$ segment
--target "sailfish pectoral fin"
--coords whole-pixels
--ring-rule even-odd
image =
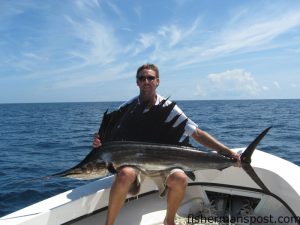
[[[195,181],[196,177],[193,171],[184,171],[184,172],[187,176],[188,177],[193,181]]]

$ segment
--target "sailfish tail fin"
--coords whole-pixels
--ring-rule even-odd
[[[250,144],[242,154],[241,157],[241,162],[244,163],[251,163],[251,157],[253,153],[256,148],[256,147],[259,143],[264,137],[271,128],[272,127],[269,127],[266,129],[257,136],[254,141],[250,143]]]
[[[254,141],[250,143],[250,144],[242,154],[241,157],[241,161],[242,167],[245,171],[251,178],[260,188],[267,193],[270,193],[269,189],[266,186],[256,173],[252,166],[250,165],[251,161],[251,157],[256,147],[259,143],[264,137],[271,128],[272,127],[269,127],[266,129],[257,136]]]

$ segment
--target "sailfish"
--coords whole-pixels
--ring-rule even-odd
[[[135,168],[151,178],[153,172],[161,173],[169,171],[175,168],[181,168],[191,180],[195,180],[194,170],[213,169],[222,170],[237,164],[237,160],[228,155],[217,154],[212,152],[202,151],[190,144],[188,136],[184,137],[184,129],[187,123],[187,119],[174,126],[181,114],[166,122],[169,115],[176,105],[176,102],[170,102],[166,105],[167,99],[148,109],[148,104],[135,101],[121,107],[117,110],[110,112],[106,111],[103,116],[101,125],[98,134],[101,140],[102,144],[98,149],[93,149],[80,163],[68,170],[53,175],[67,177],[78,179],[94,179],[106,176],[110,173],[117,173],[119,169],[125,166],[130,166]],[[269,190],[256,173],[251,165],[251,156],[259,143],[271,128],[271,126],[259,134],[249,145],[241,155],[241,166],[259,187],[269,194]],[[160,190],[161,196],[165,194],[166,190]]]

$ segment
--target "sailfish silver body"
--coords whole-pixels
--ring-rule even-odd
[[[106,162],[112,163],[113,168],[118,168],[124,166],[133,166],[137,167],[142,171],[168,170],[174,168],[179,168],[185,171],[193,171],[203,169],[218,169],[220,170],[228,167],[236,163],[236,160],[219,154],[204,152],[192,147],[188,147],[172,145],[141,142],[127,142],[117,141],[115,142],[111,142],[103,145],[99,151],[99,156]]]

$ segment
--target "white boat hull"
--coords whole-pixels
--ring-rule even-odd
[[[231,167],[222,171],[212,170],[195,171],[196,181],[190,182],[184,199],[177,214],[187,223],[200,222],[200,213],[203,219],[210,215],[215,216],[219,219],[223,216],[231,216],[231,220],[238,219],[238,214],[252,219],[252,224],[279,224],[283,222],[287,224],[299,224],[300,208],[300,168],[290,162],[266,153],[256,150],[253,155],[251,164],[258,175],[271,192],[271,194],[265,193],[241,168]],[[0,225],[54,225],[58,224],[89,225],[104,224],[106,215],[110,189],[113,179],[113,175],[58,195],[8,215],[0,219]],[[117,219],[116,224],[135,225],[162,224],[165,215],[166,203],[165,199],[159,198],[156,186],[150,179],[145,179],[138,197],[129,196]],[[250,208],[242,207],[242,202],[249,202]],[[242,221],[234,224],[243,224]]]

